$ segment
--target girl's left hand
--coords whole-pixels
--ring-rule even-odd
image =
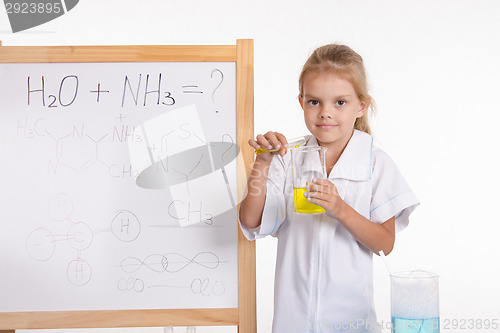
[[[326,179],[321,179],[315,178],[312,182],[308,182],[306,188],[308,201],[314,204],[316,204],[324,208],[328,216],[338,218],[341,214],[343,208],[344,202],[341,198],[338,192],[336,187],[330,180]]]

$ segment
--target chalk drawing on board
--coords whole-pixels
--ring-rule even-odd
[[[204,251],[206,252],[200,252],[191,257],[175,252],[164,254],[151,254],[142,259],[135,257],[126,257],[120,264],[120,268],[123,272],[131,274],[146,269],[155,273],[164,273],[175,274],[187,269],[191,266],[195,266],[207,270],[214,270],[218,269],[220,265],[229,262],[220,259],[219,256],[212,252]],[[203,296],[211,296],[209,295],[219,296],[225,293],[226,288],[222,280],[209,277],[200,278],[196,277],[191,282],[191,284],[156,283],[147,286],[148,289],[154,288],[175,289],[190,289],[193,294],[199,294]],[[119,290],[125,289],[129,291],[142,292],[144,287],[144,280],[130,279],[128,281],[120,280],[118,286]]]
[[[76,259],[71,261],[68,265],[66,273],[68,281],[76,286],[82,286],[86,284],[90,281],[92,274],[92,268],[90,264],[81,258],[82,252],[90,247],[94,241],[94,235],[104,232],[111,232],[119,240],[125,242],[130,242],[139,237],[140,231],[140,223],[136,215],[132,212],[128,210],[119,210],[113,218],[110,224],[110,228],[98,230],[92,230],[89,225],[83,222],[74,222],[70,219],[73,212],[73,202],[68,194],[62,193],[58,193],[49,201],[48,208],[49,215],[54,221],[59,222],[65,221],[69,223],[69,228],[65,234],[55,235],[46,228],[40,227],[32,231],[29,235],[26,241],[26,248],[31,258],[40,261],[47,261],[52,257],[56,249],[56,242],[66,242],[70,247],[76,251]]]
[[[71,199],[67,194],[63,193],[58,193],[50,199],[49,204],[48,214],[53,220],[58,222],[61,221],[65,221],[69,219],[72,214],[73,210],[73,203]]]
[[[0,302],[0,308],[17,311],[132,309],[211,307],[238,307],[237,242],[237,162],[239,151],[236,144],[235,63],[157,63],[123,64],[105,63],[99,64],[0,64],[0,79],[1,111],[0,152],[10,160],[1,166],[3,187],[0,196],[5,200],[17,200],[13,207],[6,207],[6,221],[20,221],[10,235],[2,237],[3,249],[12,248],[25,270],[14,270],[1,281],[23,281],[36,276],[36,283],[0,288],[5,299],[19,299],[16,303]],[[146,167],[151,166],[150,154],[158,159],[151,171],[169,174],[168,185],[154,190],[136,185],[140,170],[131,164],[129,148],[133,144],[146,146]],[[126,273],[118,266],[125,257],[135,257],[142,261],[150,254],[178,253],[186,258],[168,256],[167,272],[157,273],[144,266],[134,273]],[[175,120],[158,125],[163,128],[162,141],[142,136],[144,123],[170,112]],[[37,296],[37,287],[50,292],[54,285],[65,287],[64,297],[59,297],[49,304]],[[198,253],[211,252],[220,258],[217,268],[209,269],[197,263],[215,266],[217,261],[201,254],[188,264]],[[224,205],[214,206],[197,192],[224,199]],[[152,285],[170,285],[179,287],[153,289]],[[33,203],[28,211],[16,203]],[[98,303],[91,296],[96,294],[104,296]],[[176,185],[182,190],[174,192],[170,187]]]
[[[148,255],[144,260],[134,257],[128,257],[123,260],[120,265],[121,268],[124,272],[131,273],[135,272],[144,267],[158,273],[166,272],[171,273],[176,273],[184,269],[190,265],[197,265],[207,269],[217,269],[221,263],[224,263],[228,261],[221,261],[215,253],[211,252],[199,252],[191,258],[179,253],[155,254]]]
[[[140,278],[129,277],[127,278],[120,278],[117,283],[117,289],[122,292],[133,292],[140,293],[145,290],[145,285],[144,280]]]
[[[211,214],[206,212],[202,213],[203,202],[200,202],[198,207],[194,206],[194,204],[190,201],[186,203],[186,202],[178,200],[174,200],[169,204],[168,208],[168,212],[169,216],[176,220],[182,225],[184,220],[187,220],[190,225],[201,222],[209,226],[214,224],[213,220],[214,216]]]
[[[88,134],[84,134],[84,126],[79,129],[74,126],[72,132],[60,137],[56,137],[52,133],[45,129],[46,134],[55,141],[55,159],[49,158],[49,173],[56,174],[60,165],[76,172],[82,172],[98,163],[108,168],[109,167],[99,156],[99,145],[109,134],[107,133],[98,138],[93,138]],[[68,153],[75,151],[78,151],[80,154],[71,154],[68,160]]]
[[[180,222],[181,227],[197,223],[209,221],[214,217],[236,207],[237,201],[237,195],[236,188],[229,183],[226,168],[237,168],[236,162],[242,158],[239,148],[229,134],[223,134],[221,142],[207,142],[195,104],[180,108],[176,109],[147,121],[140,126],[140,136],[146,139],[142,142],[129,142],[129,149],[132,166],[140,172],[135,182],[141,187],[151,189],[169,189],[173,199],[172,203],[169,207],[169,214]],[[214,94],[224,77],[221,71],[216,70],[221,76],[221,80],[215,89]],[[181,129],[182,133],[175,135],[176,129]],[[154,147],[162,147],[158,152]],[[177,213],[171,212],[172,206]]]
[[[31,140],[35,139],[40,140],[47,139],[53,143],[52,153],[47,158],[47,174],[51,176],[57,176],[62,172],[63,168],[72,172],[80,173],[88,170],[92,167],[99,167],[103,169],[107,175],[113,178],[120,178],[119,170],[126,167],[118,165],[118,161],[109,159],[111,158],[103,153],[108,146],[112,144],[119,144],[125,141],[136,140],[142,140],[142,138],[134,134],[135,127],[124,124],[114,124],[112,128],[109,132],[105,132],[91,133],[85,123],[64,124],[57,128],[58,134],[50,125],[50,121],[45,118],[41,118],[31,119],[27,117],[25,119],[19,120],[17,125],[18,131],[18,135]],[[134,177],[133,169],[128,172]],[[123,115],[120,115],[119,120],[123,121]],[[25,134],[19,130],[24,129]]]
[[[122,210],[117,212],[111,223],[111,229],[116,238],[122,241],[126,242],[130,242],[134,240],[139,236],[141,229],[140,223],[137,217],[133,212],[126,210]]]
[[[199,294],[203,296],[209,296],[213,295],[218,296],[225,294],[226,288],[224,284],[221,280],[217,279],[214,281],[209,278],[196,278],[192,280],[191,285],[183,285],[163,284],[159,284],[147,286],[147,288],[160,288],[191,289],[193,294]]]
[[[38,228],[30,233],[27,240],[26,244],[27,250],[29,254],[32,258],[36,260],[43,261],[49,260],[52,256],[54,252],[55,248],[55,238],[53,234],[48,230],[44,228]]]
[[[92,269],[89,263],[79,258],[71,261],[68,265],[67,270],[67,277],[70,283],[76,286],[83,286],[87,284],[91,280],[92,274]]]
[[[215,98],[215,94],[217,90],[222,84],[224,80],[224,76],[223,72],[218,69],[213,69],[211,72],[211,78],[217,80],[217,82],[220,78],[220,82],[218,82],[216,86],[212,92],[212,101],[217,105]],[[216,109],[215,113],[221,113],[220,108],[217,107]]]

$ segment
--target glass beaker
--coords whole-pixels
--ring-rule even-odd
[[[392,333],[440,333],[439,306],[439,295],[438,276],[430,272],[419,270],[411,271],[393,273],[390,277],[391,285],[391,305]]]
[[[303,214],[318,214],[326,212],[322,207],[315,204],[310,203],[303,193],[307,191],[306,190],[307,183],[311,182],[314,178],[325,179],[326,177],[326,154],[327,148],[319,146],[302,146],[298,147],[290,148],[291,154],[293,183],[294,193],[294,209],[296,213]]]

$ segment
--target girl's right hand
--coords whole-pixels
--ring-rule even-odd
[[[270,131],[263,135],[261,134],[257,135],[256,139],[249,139],[249,145],[255,149],[261,148],[265,150],[270,150],[279,149],[273,152],[267,152],[256,155],[258,159],[270,161],[274,154],[279,154],[283,156],[287,153],[288,143],[286,138],[283,134],[276,132]]]

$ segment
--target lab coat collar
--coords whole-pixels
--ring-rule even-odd
[[[352,136],[340,157],[330,173],[328,178],[333,179],[344,179],[356,181],[365,181],[371,179],[371,164],[373,144],[373,137],[365,132],[355,130]],[[307,145],[319,145],[315,137],[311,136],[307,141]]]

